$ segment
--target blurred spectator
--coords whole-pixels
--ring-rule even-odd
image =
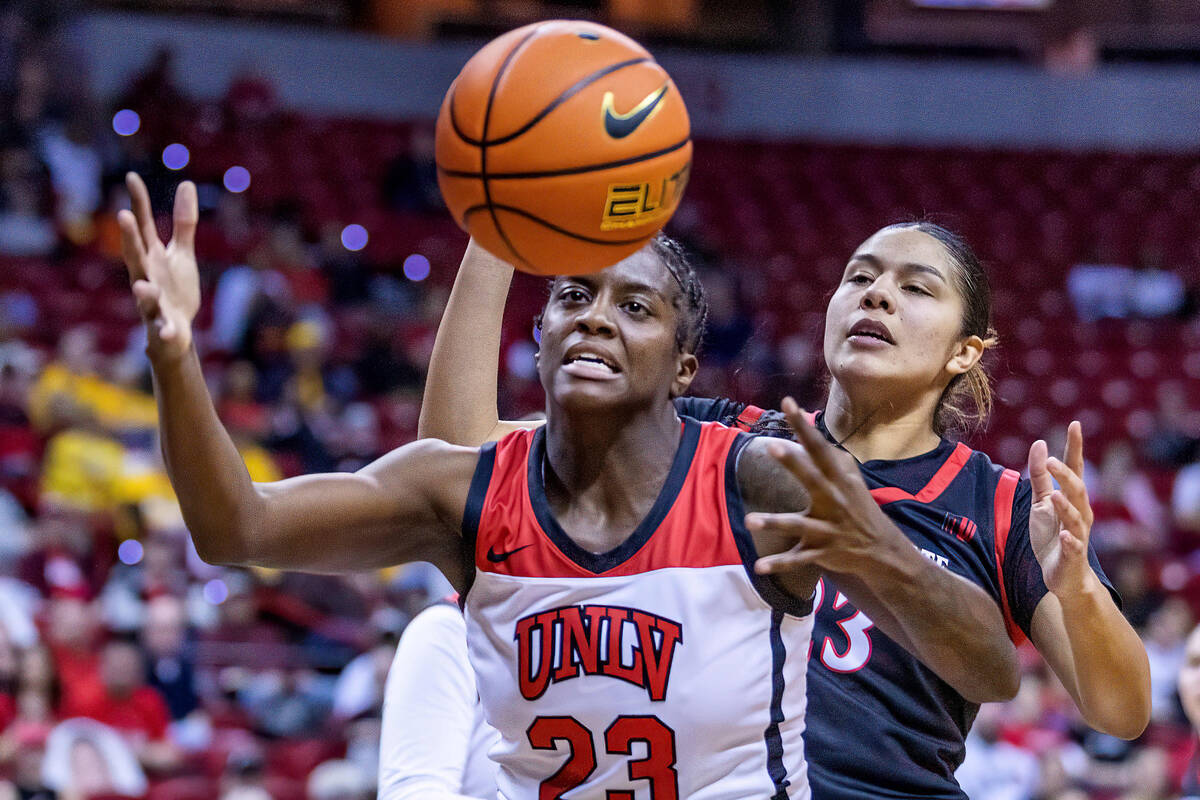
[[[1170,598],[1150,616],[1143,634],[1143,640],[1149,660],[1151,681],[1152,720],[1160,722],[1178,721],[1175,690],[1178,673],[1184,662],[1185,639],[1194,622],[1191,612],[1185,602],[1178,598]]]
[[[49,169],[51,179],[57,198],[56,217],[68,239],[77,244],[89,242],[94,236],[92,217],[101,205],[102,160],[92,139],[98,127],[86,108],[76,108],[65,125],[48,126],[42,130],[40,137],[40,152]]]
[[[437,171],[434,156],[434,136],[428,125],[418,124],[413,125],[410,133],[408,147],[394,158],[385,168],[382,184],[382,198],[385,206],[393,210],[423,213],[438,211],[444,208],[437,180]]]
[[[102,691],[99,696],[64,704],[64,716],[83,716],[99,721],[120,732],[130,744],[139,761],[148,771],[161,772],[176,768],[180,763],[180,754],[168,737],[169,711],[161,695],[146,683],[143,657],[135,642],[114,638],[103,647],[100,668]]]
[[[709,314],[702,348],[705,364],[723,367],[733,362],[741,352],[752,332],[752,323],[742,308],[734,279],[725,272],[709,271],[703,274],[702,279],[709,305]]]
[[[100,602],[106,622],[111,629],[122,632],[133,632],[147,624],[147,604],[160,597],[182,597],[186,595],[189,579],[184,569],[183,544],[176,535],[155,532],[143,538],[143,557],[135,564],[116,564],[100,596]]]
[[[366,714],[378,717],[382,710],[386,680],[395,649],[395,643],[389,640],[381,640],[369,650],[352,660],[341,672],[334,686],[332,711],[336,718],[347,720]]]
[[[10,147],[0,151],[0,255],[23,257],[48,256],[57,246],[57,233],[45,209],[46,202],[45,179],[32,155],[24,148]]]
[[[1196,417],[1190,410],[1186,389],[1180,380],[1165,380],[1159,383],[1155,391],[1156,406],[1154,428],[1143,444],[1143,451],[1150,462],[1160,467],[1177,468],[1189,463],[1199,455],[1200,431],[1195,425]]]
[[[0,746],[11,752],[12,766],[4,772],[11,780],[0,778],[0,800],[55,800],[58,796],[54,790],[47,786],[43,779],[42,771],[49,729],[43,732],[12,726],[0,736]]]
[[[1180,529],[1191,534],[1200,534],[1200,460],[1184,467],[1177,473],[1173,484],[1171,498],[1171,508],[1175,525]]]
[[[231,433],[257,439],[265,438],[269,430],[269,409],[256,399],[257,375],[253,364],[244,360],[238,360],[231,363],[223,374],[222,389],[217,405],[222,422],[230,429]]]
[[[1185,800],[1200,800],[1200,737],[1200,625],[1191,631],[1186,640],[1183,660],[1179,669],[1177,682],[1178,694],[1183,710],[1190,725],[1191,759],[1182,776],[1181,797]]]
[[[105,689],[100,673],[100,662],[97,650],[100,636],[95,612],[89,603],[76,596],[60,596],[50,599],[47,608],[48,622],[46,640],[53,658],[53,674],[57,676],[61,690],[58,709],[61,716],[73,716],[75,709],[94,708],[104,703]]]
[[[199,698],[195,690],[193,657],[188,647],[187,626],[184,605],[177,597],[162,595],[148,601],[144,625],[141,632],[141,642],[146,656],[149,686],[157,690],[164,699],[172,719],[181,720],[196,712],[199,707]]]
[[[966,795],[973,800],[1029,800],[1035,796],[1039,785],[1040,773],[1037,757],[1029,751],[1004,740],[1001,735],[1007,712],[1003,705],[989,703],[982,705],[968,736],[966,755],[955,776]]]
[[[148,786],[146,776],[129,746],[115,730],[97,721],[88,719],[69,719],[59,724],[50,734],[42,767],[42,779],[46,786],[60,793],[74,793],[76,797],[86,798],[95,795],[118,795],[130,797],[139,797],[145,794]]]
[[[1149,480],[1137,467],[1132,446],[1126,441],[1113,442],[1105,452],[1098,471],[1099,475],[1090,499],[1095,519],[1092,529],[1092,542],[1099,553],[1119,549],[1158,550],[1164,544],[1166,520],[1165,510],[1157,497]]]
[[[239,699],[249,715],[256,730],[269,737],[278,738],[319,735],[327,718],[329,708],[327,695],[322,691],[313,672],[298,666],[266,671],[252,679],[239,694]]]

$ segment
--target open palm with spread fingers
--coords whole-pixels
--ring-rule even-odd
[[[189,352],[192,342],[192,322],[199,308],[200,298],[198,269],[194,251],[194,239],[198,218],[197,188],[190,180],[182,183],[176,189],[171,240],[165,246],[159,238],[147,188],[139,175],[131,172],[125,177],[133,209],[119,211],[118,220],[122,238],[123,255],[139,310],[148,330],[148,348],[152,357],[174,360]]]
[[[1044,582],[1050,591],[1060,597],[1084,590],[1095,576],[1088,562],[1088,545],[1093,516],[1083,478],[1084,469],[1082,429],[1078,420],[1069,425],[1063,460],[1048,456],[1046,441],[1038,440],[1030,447],[1028,464],[1032,490],[1032,503],[1029,529],[1031,544],[1042,569]],[[1056,480],[1060,488],[1053,487]]]

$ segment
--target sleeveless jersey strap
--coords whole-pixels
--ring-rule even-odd
[[[741,412],[735,421],[735,426],[744,431],[749,431],[762,417],[764,413],[764,409],[753,405],[747,405]]]
[[[1018,646],[1024,642],[1026,638],[1024,633],[1014,621],[1007,595],[1004,573],[1004,558],[1011,525],[1013,500],[1019,483],[1019,473],[1007,468],[1001,475],[994,495],[994,548],[997,574],[1006,628],[1011,639]]]
[[[460,596],[456,598],[460,608],[464,604],[475,576],[476,544],[483,510],[494,469],[496,453],[496,442],[490,442],[483,445],[480,449],[479,459],[470,485],[461,525],[462,542],[461,547],[461,555],[466,585]]]

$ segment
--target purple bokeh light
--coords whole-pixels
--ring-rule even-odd
[[[185,145],[178,143],[172,143],[165,147],[162,154],[162,162],[168,169],[175,170],[180,170],[188,164],[190,159],[190,153]]]
[[[136,133],[140,128],[140,117],[137,112],[130,109],[121,109],[115,113],[112,122],[112,126],[115,132],[122,136],[130,136]]]
[[[369,238],[368,232],[365,227],[359,224],[349,224],[341,231],[341,241],[344,247],[350,251],[360,251],[367,245]]]
[[[423,281],[429,276],[431,269],[430,262],[424,255],[418,254],[412,254],[405,259],[403,263],[403,272],[406,278],[412,281],[417,282]]]
[[[251,176],[248,170],[242,166],[234,166],[225,171],[223,178],[223,184],[228,191],[235,193],[240,193],[249,188],[251,180]]]

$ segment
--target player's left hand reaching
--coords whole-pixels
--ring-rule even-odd
[[[1062,598],[1087,590],[1097,579],[1088,561],[1088,545],[1093,515],[1083,477],[1084,469],[1082,429],[1078,420],[1069,424],[1063,460],[1048,456],[1046,441],[1038,440],[1030,447],[1028,464],[1032,490],[1029,531],[1032,547],[1042,569],[1044,581],[1049,591]],[[1053,487],[1056,479],[1060,488]]]
[[[768,452],[806,489],[810,499],[809,508],[803,512],[748,515],[746,522],[751,531],[765,530],[795,540],[797,544],[781,554],[761,557],[755,565],[759,573],[783,573],[815,565],[836,572],[857,572],[863,564],[885,558],[880,549],[890,545],[911,548],[907,540],[874,501],[855,460],[850,454],[829,444],[815,427],[806,421],[798,405],[789,397],[783,401],[782,407],[801,449],[775,440],[768,445]]]
[[[171,239],[165,246],[159,237],[146,186],[137,173],[129,172],[125,179],[131,198],[132,210],[121,210],[117,217],[122,239],[123,255],[139,310],[148,331],[148,352],[154,361],[175,361],[188,353],[192,343],[192,323],[200,304],[199,276],[194,250],[194,238],[198,220],[197,187],[190,181],[181,182],[176,191]]]

